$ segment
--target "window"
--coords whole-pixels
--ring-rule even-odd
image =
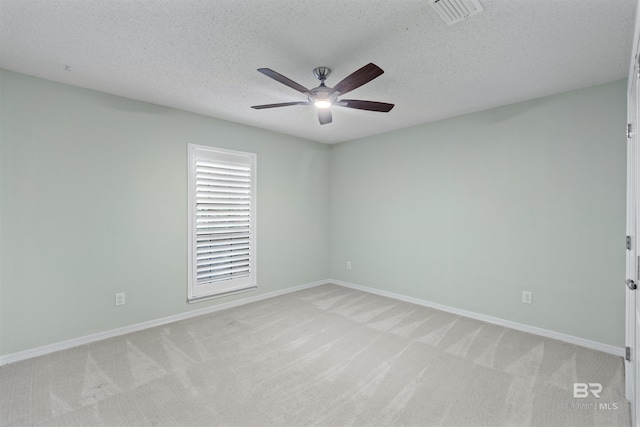
[[[240,152],[189,144],[188,148],[189,168],[188,194],[189,226],[189,268],[188,301],[190,302],[256,288],[256,261],[255,257],[256,237],[256,154]]]

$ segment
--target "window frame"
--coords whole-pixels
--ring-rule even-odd
[[[257,155],[253,153],[231,150],[196,144],[188,144],[188,289],[187,302],[192,303],[257,289],[257,273],[256,246],[257,229],[256,225],[257,213],[257,187],[256,183],[257,169]],[[198,284],[197,277],[197,239],[196,235],[197,217],[197,190],[196,179],[197,175],[196,164],[198,158],[225,164],[249,166],[250,170],[249,195],[249,275],[243,277],[219,280]]]

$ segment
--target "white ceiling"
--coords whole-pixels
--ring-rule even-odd
[[[447,26],[425,0],[163,0],[0,0],[0,66],[6,69],[64,83],[185,110],[326,143],[335,143],[534,98],[616,80],[627,77],[632,43],[635,0],[480,0],[486,10],[458,24]],[[371,61],[386,71],[383,75],[348,94],[349,98],[395,103],[395,108],[387,114],[333,107],[333,123],[320,126],[313,106],[298,106],[261,110],[250,109],[251,105],[305,100],[304,95],[257,72],[256,68],[268,67],[311,89],[318,83],[311,71],[316,66],[329,66],[333,71],[326,84],[332,86],[352,72]]]

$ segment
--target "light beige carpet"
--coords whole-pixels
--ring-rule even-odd
[[[624,398],[622,358],[427,308],[337,286],[325,285],[208,315],[98,342],[0,367],[0,426],[85,426],[96,425],[119,426],[402,426],[531,426],[629,426],[629,408]],[[573,398],[573,386],[577,382],[602,384],[601,397]]]

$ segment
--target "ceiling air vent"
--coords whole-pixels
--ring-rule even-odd
[[[464,20],[470,16],[474,15],[483,11],[484,9],[478,0],[428,0],[430,4],[437,12],[440,16],[449,26]]]

